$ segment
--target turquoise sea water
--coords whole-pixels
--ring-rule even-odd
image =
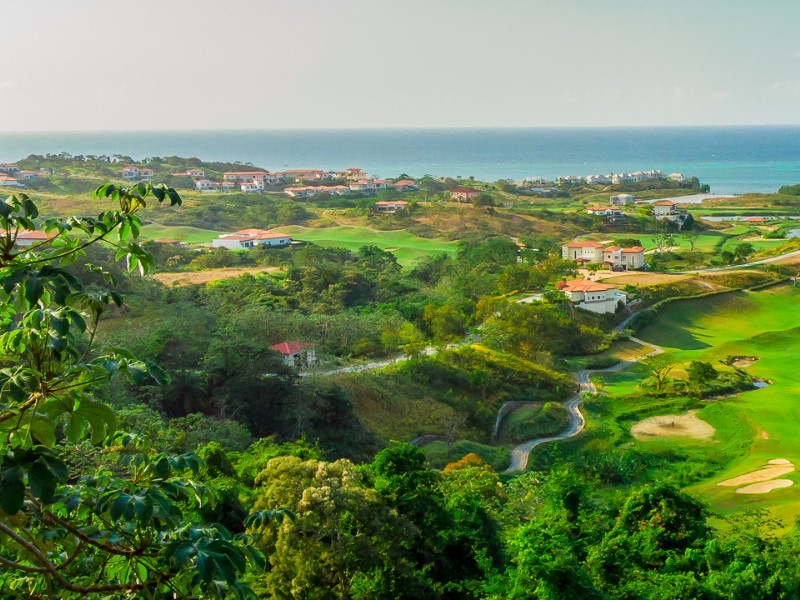
[[[653,169],[696,176],[716,193],[774,192],[783,184],[800,183],[800,126],[761,126],[749,127],[471,129],[202,131],[190,132],[32,133],[0,134],[0,162],[14,161],[30,154],[56,153],[126,155],[138,160],[150,156],[193,156],[206,160],[242,161],[273,170],[288,168],[340,169],[357,165],[371,174],[390,178],[399,174],[474,177],[484,180],[517,179],[533,176],[550,177],[597,174]]]

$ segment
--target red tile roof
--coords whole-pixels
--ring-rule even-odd
[[[671,201],[661,201],[653,203],[654,206],[674,206],[678,203]]]
[[[283,342],[270,346],[269,349],[277,351],[285,356],[290,356],[298,353],[311,345],[301,342],[289,341],[291,342]]]
[[[587,280],[576,280],[565,282],[565,285],[561,289],[566,292],[582,292],[605,291],[617,288],[613,285],[605,284]]]
[[[624,248],[620,251],[623,253],[639,253],[644,251],[644,248],[640,246],[636,246],[634,247]]]
[[[571,248],[582,248],[586,247],[597,248],[602,248],[604,245],[596,242],[587,241],[582,242],[572,242],[565,244],[566,247]]]

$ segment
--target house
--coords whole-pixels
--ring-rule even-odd
[[[219,183],[210,180],[204,179],[200,179],[195,182],[196,188],[199,191],[214,191],[218,189],[220,185]]]
[[[476,189],[468,187],[463,186],[459,186],[449,191],[450,193],[451,199],[456,200],[460,202],[465,201],[469,201],[476,198],[480,195],[480,191]]]
[[[13,187],[26,187],[15,178],[7,175],[0,175],[0,186]]]
[[[242,230],[229,234],[223,234],[211,242],[211,246],[215,248],[222,247],[230,249],[251,249],[258,245],[273,247],[282,247],[290,245],[292,240],[291,235],[258,229],[251,228]]]
[[[19,167],[15,164],[11,163],[2,163],[0,166],[0,172],[7,173],[13,175],[20,171]]]
[[[55,238],[58,234],[55,232],[17,230],[15,234],[15,246],[22,247],[29,247],[41,244],[51,239]],[[5,231],[0,237],[5,238]]]
[[[263,179],[256,179],[251,181],[240,184],[240,188],[243,193],[259,193],[265,189],[265,185]]]
[[[224,181],[219,184],[222,191],[231,191],[235,189],[236,189],[237,185],[234,181]]]
[[[601,263],[603,258],[602,248],[604,244],[590,241],[584,241],[582,242],[571,242],[562,246],[562,258],[565,260],[573,260],[577,262],[592,263]]]
[[[610,204],[614,206],[623,206],[635,203],[635,197],[629,194],[620,194],[609,197]]]
[[[622,210],[606,207],[587,207],[587,213],[597,216],[622,216]]]
[[[363,179],[356,182],[349,184],[349,190],[355,193],[370,194],[377,192],[376,185],[371,180]]]
[[[241,171],[237,172],[223,172],[223,181],[236,182],[234,183],[250,182],[259,179],[263,180],[270,179],[270,174],[264,171]]]
[[[359,168],[348,168],[343,171],[338,172],[335,174],[337,178],[344,179],[352,180],[367,179],[368,177],[366,172]]]
[[[288,181],[286,180],[300,182],[306,180],[317,180],[322,179],[324,173],[322,170],[314,169],[294,169],[290,170],[286,170],[275,173],[279,178],[281,180]]]
[[[644,248],[640,246],[626,248],[622,248],[615,246],[610,246],[603,249],[603,263],[613,269],[616,267],[624,270],[641,268],[645,264],[644,253]]]
[[[586,184],[601,184],[606,185],[611,183],[610,177],[606,175],[590,175],[585,178]]]
[[[153,178],[154,172],[152,169],[144,167],[139,167],[135,165],[129,165],[124,167],[121,174],[124,179],[133,180],[149,180]]]
[[[39,172],[30,170],[21,170],[16,173],[16,177],[23,180],[32,181],[39,177]]]
[[[383,213],[388,213],[392,214],[404,210],[408,207],[409,203],[405,201],[380,201],[375,203],[374,207],[376,212]]]
[[[620,303],[627,304],[627,295],[619,290],[615,286],[586,280],[576,280],[574,281],[560,282],[556,287],[564,293],[569,300],[582,309],[601,314],[612,313],[616,311]]]
[[[292,197],[311,197],[320,194],[326,194],[331,196],[336,195],[344,195],[350,193],[350,187],[343,185],[337,185],[335,186],[310,186],[290,187],[284,188],[284,193]]]
[[[678,204],[673,201],[665,200],[667,201],[659,201],[652,204],[653,210],[653,215],[656,220],[667,220],[680,223],[681,224],[688,216],[687,211],[678,209]]]
[[[282,355],[286,365],[299,368],[310,367],[316,363],[315,348],[314,344],[292,341],[288,341],[270,346],[269,349],[278,352]]]
[[[198,169],[187,169],[185,172],[173,173],[173,176],[189,176],[189,177],[202,179],[205,178],[205,174],[204,170]]]
[[[406,179],[407,180],[400,180],[394,183],[395,189],[398,191],[412,191],[417,189],[415,181]]]

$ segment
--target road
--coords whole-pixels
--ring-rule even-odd
[[[547,443],[571,438],[579,434],[585,426],[585,419],[580,410],[580,406],[584,393],[594,394],[598,392],[590,379],[591,375],[598,373],[611,373],[620,371],[645,358],[665,352],[662,348],[631,336],[629,340],[651,349],[649,353],[631,360],[621,362],[607,369],[592,370],[586,369],[577,372],[576,379],[580,389],[569,399],[564,404],[569,416],[569,424],[566,430],[559,435],[533,439],[516,446],[511,452],[511,462],[505,473],[509,474],[522,472],[526,469],[531,451],[538,446]],[[617,327],[622,329],[627,320]]]

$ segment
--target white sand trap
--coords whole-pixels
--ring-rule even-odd
[[[755,471],[748,473],[726,480],[717,484],[718,486],[733,487],[767,481],[787,474],[792,472],[796,469],[790,462],[789,464],[771,465]]]
[[[772,465],[776,465],[793,466],[793,463],[787,459],[777,458],[779,459],[773,459],[768,461],[768,464]]]
[[[775,480],[752,484],[735,490],[735,493],[740,494],[765,494],[773,490],[792,486],[794,482],[787,479],[775,479]]]
[[[667,415],[652,417],[639,422],[631,428],[631,434],[639,440],[645,440],[660,437],[687,437],[697,439],[709,439],[714,436],[715,430],[710,424],[696,417],[697,410],[692,410],[683,415]]]

